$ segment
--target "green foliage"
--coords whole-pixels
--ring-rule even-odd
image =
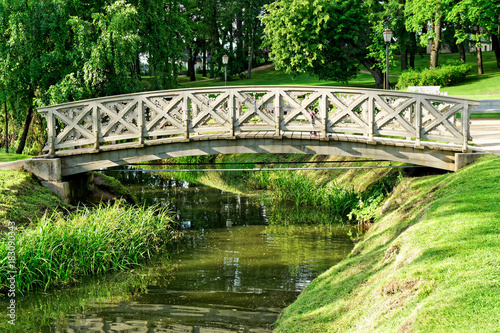
[[[445,8],[442,3],[438,1],[418,0],[411,0],[406,3],[404,10],[406,20],[405,23],[407,31],[421,32],[423,26],[429,22],[433,24],[443,16],[443,12]],[[428,29],[426,32],[420,35],[420,45],[427,48],[430,39],[434,39],[436,37],[435,33],[432,29]]]
[[[137,33],[136,22],[138,18],[137,10],[123,0],[119,0],[104,7],[101,12],[92,13],[90,18],[78,16],[71,17],[67,22],[75,36],[74,48],[75,62],[81,65],[81,69],[76,69],[83,82],[79,83],[97,95],[107,95],[135,91],[131,86],[135,83],[131,80],[127,79],[130,74],[128,67],[134,61],[138,49],[139,37]],[[63,84],[74,82],[74,76],[60,82]],[[79,89],[78,85],[73,89]]]
[[[288,74],[310,73],[322,79],[329,79],[346,82],[356,77],[360,62],[372,70],[376,62],[367,53],[366,49],[372,42],[369,32],[372,25],[369,5],[365,1],[355,0],[342,1],[338,0],[331,1],[323,0],[280,0],[266,6],[268,14],[261,19],[266,23],[264,45],[272,48],[272,53],[277,69],[282,69]]]
[[[420,71],[416,70],[409,70],[405,71],[399,76],[397,85],[395,89],[404,90],[409,86],[450,86],[464,81],[468,73],[471,71],[472,67],[468,64],[463,64],[449,63],[436,68],[428,69],[424,69]]]
[[[165,245],[180,237],[166,208],[156,207],[128,207],[118,202],[111,206],[101,205],[95,208],[83,208],[63,218],[57,214],[44,216],[37,224],[36,228],[25,230],[22,234],[18,233],[16,239],[16,261],[19,267],[16,279],[17,289],[23,292],[48,289],[52,287],[76,283],[81,276],[124,270],[138,265],[145,260],[150,260],[154,254],[162,252]],[[2,260],[2,269],[0,269],[0,290],[8,289],[7,242],[2,241],[0,248],[0,256]]]

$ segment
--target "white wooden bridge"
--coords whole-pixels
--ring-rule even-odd
[[[353,156],[404,162],[455,171],[465,163],[461,156],[475,151],[469,144],[469,115],[480,102],[444,96],[394,91],[338,87],[287,86],[242,86],[238,87],[225,87],[182,89],[113,96],[42,107],[37,111],[46,118],[48,137],[44,156],[29,163],[28,168],[35,169],[42,178],[60,182],[63,177],[112,166],[183,156],[241,153],[298,153]]]

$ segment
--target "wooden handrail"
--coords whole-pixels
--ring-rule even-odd
[[[48,140],[45,148],[52,156],[58,151],[93,146],[95,150],[121,142],[136,142],[140,146],[149,140],[175,136],[180,136],[186,139],[193,135],[208,133],[230,133],[233,137],[239,133],[257,131],[275,131],[277,138],[284,132],[318,132],[323,139],[331,133],[357,134],[366,137],[369,143],[375,137],[403,137],[413,141],[417,149],[425,139],[461,145],[464,152],[468,149],[470,113],[479,105],[479,101],[443,96],[408,92],[342,87],[285,86],[239,86],[225,87],[180,89],[130,94],[85,100],[37,108],[47,121]],[[311,111],[315,117],[312,123]]]

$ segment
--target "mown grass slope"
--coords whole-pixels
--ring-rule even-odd
[[[394,192],[383,214],[354,249],[350,257],[332,268],[313,281],[292,305],[283,312],[277,324],[276,332],[498,332],[500,325],[500,185],[500,157],[488,156],[456,173],[403,180]]]
[[[65,203],[56,196],[52,195],[48,189],[43,187],[31,178],[28,173],[21,172],[10,170],[0,170],[0,231],[5,231],[8,220],[16,223],[16,227],[21,227],[31,223],[36,222],[46,213],[50,214],[57,209],[66,209],[70,206]]]

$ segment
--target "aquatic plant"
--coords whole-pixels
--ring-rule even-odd
[[[136,266],[149,259],[155,254],[163,251],[166,245],[180,236],[169,211],[161,207],[131,207],[117,201],[114,205],[101,205],[94,208],[85,207],[64,217],[59,214],[47,215],[40,219],[36,227],[17,234],[15,243],[16,267],[16,289],[21,292],[47,289],[54,286],[61,286],[76,283],[81,276],[124,270]],[[8,250],[6,240],[0,243],[0,290],[8,289],[9,268],[7,264]]]

